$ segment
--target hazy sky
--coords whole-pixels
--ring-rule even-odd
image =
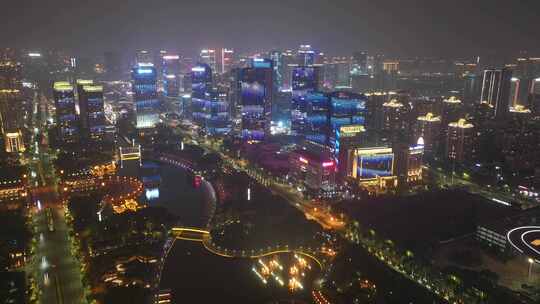
[[[474,55],[479,52],[502,52],[523,50],[540,51],[540,0],[351,0],[276,0],[272,1],[246,0],[3,0],[0,15],[0,46],[49,47],[67,48],[81,53],[101,53],[105,50],[131,50],[139,48],[174,49],[190,56],[203,46],[216,47],[224,46],[242,50],[294,47],[301,43],[309,43],[328,53],[348,54],[354,50],[382,51],[398,55]]]

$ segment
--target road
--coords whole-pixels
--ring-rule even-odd
[[[230,157],[222,152],[220,146],[207,141],[206,139],[198,138],[197,134],[192,129],[191,133],[185,133],[179,128],[175,129],[191,140],[195,139],[197,145],[208,151],[219,154],[226,164],[235,170],[244,172],[261,184],[269,188],[274,193],[280,196],[304,214],[308,219],[313,220],[320,224],[325,229],[330,229],[338,231],[343,231],[345,227],[345,221],[325,208],[317,204],[313,201],[304,199],[302,194],[298,192],[295,188],[273,177],[266,176],[263,171],[249,165],[242,164],[237,160]]]
[[[538,205],[514,196],[510,193],[500,190],[481,186],[467,178],[461,176],[455,173],[452,178],[452,173],[446,173],[441,169],[426,167],[425,169],[429,171],[435,178],[437,185],[462,186],[466,188],[469,193],[475,194],[483,197],[496,203],[509,206],[514,202],[518,203],[522,209],[527,209]]]
[[[54,231],[50,232],[45,208],[35,214],[34,223],[37,232],[39,236],[34,262],[31,267],[37,279],[38,288],[42,291],[39,298],[39,303],[48,304],[75,303],[87,303],[84,299],[84,292],[79,262],[71,255],[71,243],[68,238],[69,232],[63,213],[59,208],[50,208],[54,224]]]
[[[36,94],[34,100],[34,109],[30,126],[33,130],[31,144],[26,155],[26,163],[30,174],[29,183],[34,204],[33,230],[37,236],[37,243],[34,249],[35,253],[26,270],[36,278],[37,287],[39,291],[38,302],[45,304],[60,304],[67,303],[72,304],[85,303],[80,263],[72,255],[73,244],[69,237],[69,228],[66,222],[63,204],[57,192],[58,181],[53,163],[54,155],[48,146],[46,123],[47,115],[43,115],[43,109],[46,108],[47,99]]]

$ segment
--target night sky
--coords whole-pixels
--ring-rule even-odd
[[[251,0],[7,0],[3,0],[0,15],[0,46],[9,46],[33,48],[48,47],[66,48],[78,53],[99,54],[106,50],[130,51],[143,48],[177,50],[189,56],[202,47],[232,47],[239,51],[252,51],[262,49],[295,47],[301,43],[309,43],[330,54],[349,54],[354,50],[365,50],[403,56],[422,55],[449,56],[465,56],[485,52],[503,52],[527,50],[539,56],[540,51],[540,0],[534,0],[345,0],[280,0],[268,1]]]

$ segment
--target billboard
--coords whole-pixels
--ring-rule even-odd
[[[380,177],[386,177],[393,176],[394,159],[394,155],[391,148],[368,148],[364,149],[357,149],[355,154],[357,158],[357,170],[356,174],[359,179],[374,179]]]

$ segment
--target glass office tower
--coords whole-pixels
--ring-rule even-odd
[[[308,101],[306,97],[307,94],[318,90],[319,76],[319,70],[317,67],[309,66],[300,66],[294,68],[292,74],[292,92],[291,115],[291,130],[293,134],[299,135],[304,133],[306,126],[306,122],[308,106]]]
[[[91,139],[101,141],[104,137],[106,124],[105,120],[103,94],[103,87],[96,85],[83,85],[79,92],[79,101],[81,125],[86,135]]]
[[[171,55],[169,54],[162,57],[162,65],[163,87],[164,91],[163,92],[164,96],[169,97],[178,97],[180,90],[180,75],[181,63],[179,55]]]
[[[77,141],[80,135],[79,128],[79,124],[76,111],[74,88],[69,82],[55,82],[53,86],[53,94],[55,102],[56,112],[56,123],[58,127],[60,141],[67,143],[73,143]]]
[[[272,61],[267,59],[261,59],[257,58],[253,60],[252,67],[245,68],[241,70],[240,80],[241,84],[240,89],[241,90],[240,97],[242,120],[241,118],[241,132],[244,140],[264,140],[265,134],[269,134],[270,130],[271,113],[273,90],[273,74]]]
[[[157,73],[155,67],[151,64],[145,64],[141,63],[132,69],[132,86],[136,115],[136,129],[147,129],[154,128],[159,121],[159,101],[157,93]]]

